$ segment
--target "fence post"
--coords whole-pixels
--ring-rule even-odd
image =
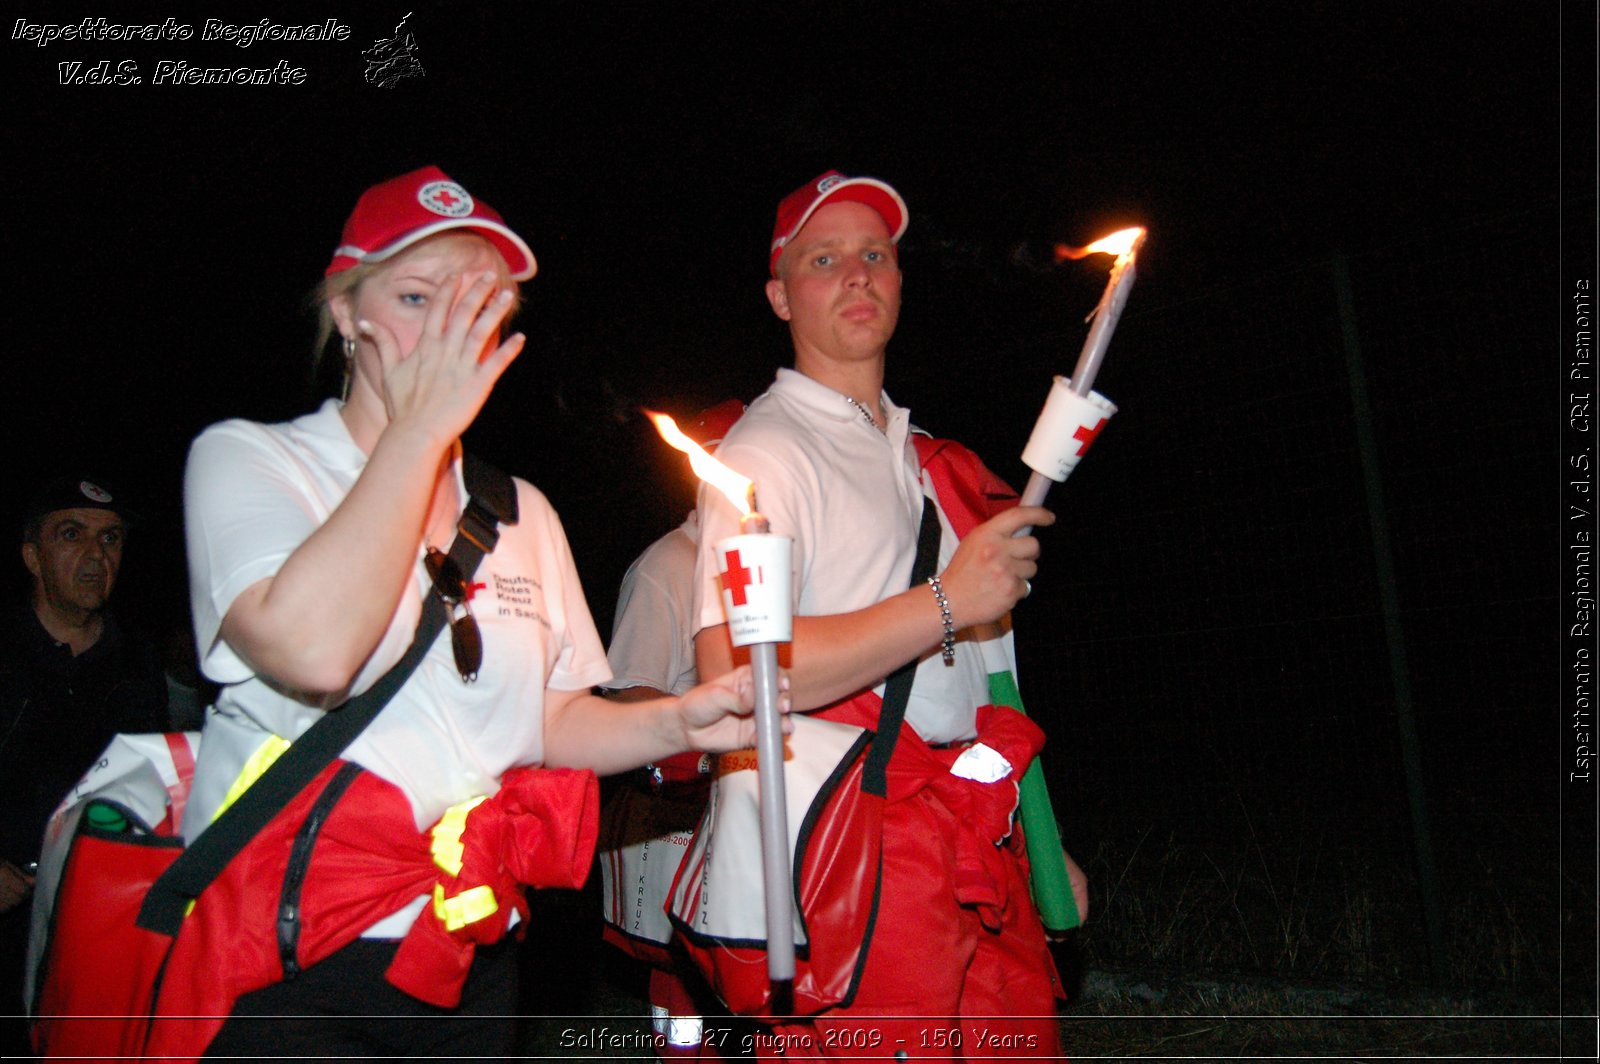
[[[1431,974],[1436,985],[1445,981],[1442,918],[1421,761],[1387,517],[1372,414],[1360,345],[1347,256],[1340,252],[1331,260],[1367,505],[1380,598],[1419,879]]]

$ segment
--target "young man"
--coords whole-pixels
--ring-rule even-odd
[[[908,222],[904,202],[887,183],[828,172],[792,193],[779,205],[765,290],[775,314],[788,324],[796,358],[726,437],[717,457],[754,481],[760,508],[776,533],[794,537],[795,620],[790,673],[794,708],[833,718],[853,696],[876,689],[904,662],[918,661],[894,766],[943,760],[940,771],[988,733],[986,646],[1036,573],[1039,541],[1015,532],[1055,520],[1041,507],[1015,507],[979,523],[958,540],[948,499],[938,501],[941,533],[935,580],[907,588],[925,498],[934,506],[935,492],[918,459],[907,410],[895,405],[883,390],[886,349],[899,317],[901,282],[896,245]],[[882,892],[862,978],[849,1004],[775,1031],[790,1058],[801,1045],[826,1055],[927,1056],[1058,1054],[1054,970],[1028,893],[1019,832],[1010,832],[1007,816],[1031,751],[1006,764],[993,783],[931,778],[884,808]],[[713,492],[702,492],[696,654],[703,675],[725,670],[734,659],[719,601],[714,544],[738,530],[736,511]],[[808,928],[815,939],[830,932],[814,915]],[[969,815],[978,807],[1001,810],[996,820]]]

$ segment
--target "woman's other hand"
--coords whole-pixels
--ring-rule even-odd
[[[756,698],[754,679],[750,667],[745,665],[687,691],[678,702],[687,748],[704,752],[723,752],[753,747],[756,742],[756,725],[752,714]],[[792,732],[793,726],[786,716],[790,712],[789,677],[786,670],[779,670],[779,711],[785,715],[781,725],[785,734]]]

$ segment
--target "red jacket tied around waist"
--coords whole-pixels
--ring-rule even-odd
[[[200,1045],[213,1037],[239,996],[293,976],[358,938],[364,930],[426,894],[430,900],[406,937],[385,977],[404,992],[439,1007],[455,1006],[477,945],[503,938],[513,911],[528,916],[523,886],[578,888],[588,876],[598,832],[599,785],[590,771],[520,768],[505,773],[499,792],[473,805],[450,838],[440,843],[440,830],[417,832],[409,802],[398,788],[367,771],[356,772],[320,823],[303,867],[294,843],[304,840],[308,817],[348,762],[334,762],[272,821],[206,890],[187,917],[166,965],[148,1048],[151,1058],[182,1058],[196,1043],[196,1023],[208,1028]]]

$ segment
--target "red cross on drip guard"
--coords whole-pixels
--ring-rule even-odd
[[[1073,439],[1079,441],[1078,456],[1083,456],[1107,423],[1108,419],[1103,417],[1091,428],[1081,424],[1073,434]]]
[[[722,588],[730,594],[733,606],[743,606],[747,604],[746,588],[762,582],[759,568],[753,570],[744,566],[738,550],[732,550],[726,553],[727,571],[719,577]]]

